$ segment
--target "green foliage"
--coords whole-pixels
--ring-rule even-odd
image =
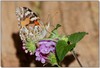
[[[57,24],[53,31],[51,32],[53,32],[59,28],[60,27],[62,26],[59,24]]]
[[[59,35],[57,29],[62,25],[58,24],[57,24],[55,28],[53,29],[49,38],[59,38]]]
[[[56,57],[54,53],[50,53],[48,57],[49,61],[52,65],[52,66],[57,65],[58,65]]]
[[[63,36],[58,39],[63,40],[67,42],[68,42],[68,40],[67,36],[63,35],[65,36]]]
[[[68,52],[69,51],[75,47],[75,44],[68,45],[66,41],[64,40],[59,40],[57,43],[56,47],[56,51],[59,62],[63,60],[65,56]]]
[[[79,33],[75,33],[68,36],[62,36],[60,39],[60,41],[59,39],[56,45],[56,51],[59,62],[61,62],[69,51],[73,50],[78,42],[88,33],[85,32],[77,32]],[[68,43],[69,40],[69,43],[72,43],[70,44],[68,44]]]
[[[29,51],[33,52],[34,53],[36,49],[35,43],[31,40],[28,39],[27,43],[26,41],[26,47],[28,50]]]
[[[80,41],[86,34],[89,34],[85,32],[78,32],[73,34],[72,34],[68,36],[68,41],[72,43],[76,43]]]

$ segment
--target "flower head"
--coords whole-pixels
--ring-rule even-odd
[[[41,42],[40,40],[38,44],[39,46],[36,50],[35,54],[36,58],[37,61],[41,61],[41,63],[45,63],[47,61],[48,57],[48,56],[50,52],[55,53],[55,50],[56,42],[55,42],[51,40],[41,40]]]

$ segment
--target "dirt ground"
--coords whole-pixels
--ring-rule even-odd
[[[2,26],[1,24],[2,32],[2,44],[1,49],[2,47],[1,54],[2,52],[1,56],[2,66],[7,67],[14,67],[19,66],[23,67],[34,66],[41,66],[43,65],[39,62],[37,62],[34,60],[34,56],[29,56],[29,54],[25,54],[21,47],[22,46],[21,41],[18,34],[19,29],[18,28],[18,22],[16,17],[15,12],[16,7],[25,6],[30,8],[34,11],[38,13],[41,18],[42,21],[46,22],[47,20],[48,14],[51,18],[50,17],[51,25],[55,26],[58,23],[62,25],[62,27],[58,29],[60,34],[64,34],[68,35],[75,32],[80,32],[84,31],[90,33],[86,36],[78,43],[76,48],[75,49],[75,50],[77,54],[79,59],[84,67],[98,67],[99,65],[99,31],[98,14],[99,16],[98,7],[99,3],[94,1],[92,2],[71,2],[65,1],[67,2],[2,2],[2,18],[1,16],[2,22]],[[65,58],[62,63],[63,66],[75,67],[79,67],[78,63],[77,62],[74,58],[70,52]]]

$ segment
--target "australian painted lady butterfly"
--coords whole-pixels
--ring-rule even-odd
[[[46,36],[48,28],[49,28],[49,23],[48,25],[44,25],[44,24],[40,19],[36,13],[32,12],[33,11],[26,7],[18,7],[16,10],[16,15],[18,20],[18,24],[20,31],[19,29],[19,34],[24,46],[26,45],[27,39],[32,39],[30,40],[36,41],[42,39]]]

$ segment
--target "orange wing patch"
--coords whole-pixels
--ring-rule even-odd
[[[33,21],[35,22],[32,24],[30,24],[28,25],[33,27],[39,25],[41,24],[37,21]]]
[[[35,26],[36,25],[40,25],[38,21],[34,21]]]
[[[21,23],[22,27],[23,27],[30,23],[30,18],[26,18],[23,22],[22,20]]]

